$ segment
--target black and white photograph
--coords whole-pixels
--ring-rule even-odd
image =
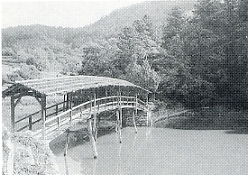
[[[2,82],[1,105],[2,119],[1,128],[2,136],[1,167],[2,175],[248,175],[248,0],[163,0],[159,1],[125,0],[42,1],[6,1],[1,1],[1,70]]]

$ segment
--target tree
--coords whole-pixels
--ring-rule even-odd
[[[238,0],[227,0],[223,2],[217,1],[203,0],[197,5],[194,18],[195,24],[200,25],[203,30],[211,32],[213,37],[215,35],[215,40],[212,39],[206,47],[202,45],[199,46],[201,50],[200,54],[193,60],[195,60],[203,55],[205,58],[208,54],[208,58],[212,57],[216,60],[215,64],[208,66],[207,65],[208,69],[215,67],[216,71],[215,72],[216,78],[214,82],[215,86],[215,90],[218,95],[218,99],[222,100],[219,102],[224,102],[231,107],[246,107],[247,105],[246,100],[247,102],[248,97],[244,87],[244,81],[246,78],[248,61],[247,63],[247,42],[247,19],[243,12],[247,5],[245,5],[244,1]],[[204,38],[200,38],[201,44],[204,40]],[[207,80],[211,81],[210,76]],[[223,74],[219,77],[217,77],[221,74],[219,73]],[[216,65],[218,65],[217,70]]]
[[[89,45],[84,47],[83,49],[84,55],[83,54],[82,68],[80,72],[79,70],[79,74],[84,75],[93,75],[97,76],[103,75],[105,74],[105,70],[108,70],[109,68],[109,61],[107,56],[105,52],[105,48],[99,44],[93,43]]]
[[[155,40],[152,24],[150,18],[146,15],[140,20],[134,21],[133,26],[129,27],[125,27],[119,35],[118,41],[117,45],[119,49],[114,60],[112,61],[113,69],[114,67],[115,76],[125,79],[143,87],[151,90],[155,92],[157,88],[160,81],[160,77],[156,71],[151,67],[150,59],[156,57],[159,53],[160,46]]]

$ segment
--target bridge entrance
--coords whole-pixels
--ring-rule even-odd
[[[99,114],[106,111],[113,111],[116,121],[116,130],[119,136],[119,140],[121,143],[121,129],[126,121],[127,116],[123,116],[123,110],[127,108],[133,120],[134,127],[137,133],[136,122],[138,111],[144,111],[146,114],[147,125],[149,122],[149,115],[150,111],[149,106],[149,95],[150,91],[124,80],[117,79],[106,77],[84,76],[71,76],[69,77],[63,77],[43,79],[27,80],[17,82],[2,92],[4,98],[10,95],[11,103],[11,127],[13,132],[19,131],[32,130],[35,138],[43,138],[48,143],[62,133],[66,131],[69,138],[70,126],[78,122],[87,121],[88,136],[92,144],[93,148],[94,158],[97,157],[96,143],[98,126],[101,118]],[[40,103],[40,110],[27,116],[20,116],[15,115],[15,110],[16,106],[24,96],[32,96]],[[48,99],[54,96],[57,100],[55,104],[49,106]],[[65,155],[68,147],[68,137],[65,149]]]

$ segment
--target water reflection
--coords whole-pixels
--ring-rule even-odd
[[[164,129],[152,128],[144,128],[138,128],[138,132],[136,135],[133,128],[124,128],[122,134],[123,142],[120,144],[115,132],[98,138],[97,143],[98,151],[99,155],[97,159],[93,159],[92,152],[92,148],[90,143],[83,144],[69,149],[67,157],[62,154],[57,157],[57,161],[59,165],[61,172],[60,174],[73,175],[87,174],[91,175],[104,174],[187,174],[192,174],[192,172],[197,172],[197,174],[215,174],[215,172],[220,172],[220,174],[236,174],[225,170],[236,171],[235,167],[240,167],[240,172],[247,172],[248,168],[245,163],[248,161],[247,150],[248,140],[245,135],[233,135],[227,134],[221,135],[221,131],[201,131]],[[229,158],[232,153],[232,159]],[[220,155],[222,159],[218,159]],[[237,144],[237,138],[239,141]],[[242,174],[246,173],[238,173]]]
[[[146,140],[148,140],[151,136],[152,128],[154,127],[146,127]]]
[[[91,174],[96,175],[97,173],[97,167],[98,161],[99,160],[95,159],[93,161],[93,173]]]
[[[64,156],[65,166],[66,171],[66,175],[69,175],[69,170],[67,160],[67,156]]]
[[[121,155],[122,148],[122,144],[119,144],[119,147],[118,154],[119,152],[118,157],[117,168],[117,172],[118,174],[122,174],[122,170],[121,172],[122,168],[122,158],[121,160],[122,154]]]

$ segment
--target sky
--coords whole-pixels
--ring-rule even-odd
[[[27,2],[21,1],[15,1],[1,2],[1,28],[12,27],[20,25],[26,25],[39,24],[51,26],[62,27],[70,27],[74,28],[81,27],[88,25],[95,22],[101,18],[107,15],[116,9],[124,7],[141,2],[146,0],[132,0],[102,1],[92,1],[72,1],[74,2],[66,1],[31,1]]]

